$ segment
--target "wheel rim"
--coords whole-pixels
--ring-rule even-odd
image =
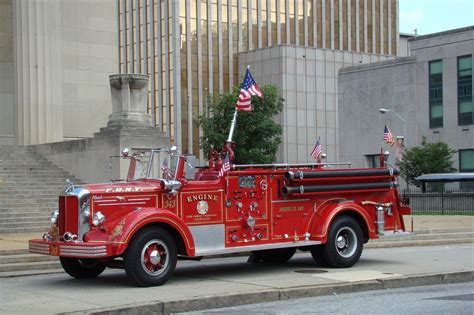
[[[340,228],[336,234],[336,239],[335,245],[336,249],[340,256],[345,258],[349,258],[355,254],[358,244],[358,240],[355,232],[352,228],[348,227]]]
[[[169,252],[168,248],[166,244],[160,240],[154,240],[147,242],[143,249],[141,255],[141,262],[143,270],[149,275],[156,276],[160,274],[166,270],[168,266],[169,262]]]

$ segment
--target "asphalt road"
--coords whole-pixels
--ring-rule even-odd
[[[467,283],[421,286],[416,287],[343,294],[290,300],[267,303],[261,303],[228,308],[214,309],[196,312],[180,313],[184,315],[214,314],[263,314],[267,315],[292,314],[374,314],[402,314],[406,315],[435,314],[461,314],[472,315],[474,311],[474,282]]]
[[[395,287],[420,285],[431,274],[467,271],[471,272],[467,276],[471,278],[474,267],[474,247],[470,245],[448,245],[444,246],[371,249],[365,250],[358,264],[348,269],[326,269],[316,266],[308,253],[298,254],[284,265],[260,264],[248,264],[245,257],[204,260],[200,262],[180,261],[175,274],[170,281],[161,287],[143,288],[134,287],[127,279],[124,270],[108,270],[97,279],[87,280],[76,280],[65,274],[57,274],[12,278],[5,278],[0,281],[0,313],[9,314],[48,314],[62,312],[82,312],[94,309],[109,310],[117,308],[128,308],[129,312],[137,309],[137,304],[143,307],[133,314],[163,310],[168,311],[186,311],[255,303],[262,301],[272,301],[338,292],[334,287],[339,286],[350,292],[379,289],[383,287]],[[444,276],[430,277],[436,283],[442,283]],[[324,291],[318,291],[322,286]]]

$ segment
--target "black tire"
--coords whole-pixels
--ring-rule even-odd
[[[95,278],[101,274],[105,270],[106,266],[96,260],[90,259],[78,259],[72,258],[60,257],[60,262],[62,266],[66,273],[75,278],[80,279],[86,279]]]
[[[350,267],[357,263],[361,255],[363,248],[363,234],[360,226],[354,218],[347,216],[341,216],[336,218],[330,227],[328,235],[327,243],[323,245],[313,247],[311,253],[314,259],[321,265],[336,268],[345,268]]]
[[[151,228],[147,228],[138,232],[133,238],[128,247],[124,255],[124,260],[125,270],[128,278],[136,284],[143,287],[150,286],[158,286],[164,284],[172,275],[176,267],[177,259],[177,254],[176,243],[171,234],[162,228],[156,227]]]
[[[278,263],[282,263],[286,262],[292,258],[296,251],[296,248],[283,248],[281,249],[276,249],[257,251],[253,252],[249,260],[251,262],[265,262]]]
[[[318,265],[322,267],[328,267],[328,263],[325,260],[323,254],[322,255],[324,245],[315,245],[317,246],[313,246],[310,251],[313,258]]]

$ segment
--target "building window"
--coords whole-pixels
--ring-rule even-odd
[[[469,125],[473,124],[474,118],[474,113],[472,93],[472,55],[466,56],[458,57],[457,61],[458,69],[458,125]]]
[[[442,77],[442,71],[443,65],[442,60],[438,60],[429,62],[429,111],[430,119],[429,128],[436,128],[443,127],[443,105],[442,100],[443,96]]]
[[[459,172],[474,172],[474,149],[465,149],[463,150],[459,150]],[[460,187],[462,191],[474,191],[474,182],[460,182]]]
[[[462,172],[474,172],[474,149],[466,149],[462,150],[459,150],[459,171]]]
[[[369,167],[376,168],[380,168],[380,154],[370,154],[372,155],[367,155],[365,156]]]

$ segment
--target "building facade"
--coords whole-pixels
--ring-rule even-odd
[[[117,21],[116,0],[92,1],[85,0],[69,1],[5,0],[0,3],[0,144],[18,144],[25,145],[55,142],[92,136],[100,128],[106,125],[108,116],[112,110],[108,75],[117,72],[118,63],[117,44]]]
[[[328,134],[326,144],[331,150],[330,156],[336,159],[337,133],[336,74],[340,67],[357,63],[385,60],[398,53],[398,0],[392,0],[179,0],[118,0],[119,26],[118,42],[119,46],[120,73],[135,72],[149,74],[151,78],[149,106],[154,124],[170,135],[172,142],[182,147],[184,152],[197,155],[203,158],[199,145],[199,138],[202,134],[197,122],[197,117],[205,112],[208,97],[213,94],[230,91],[233,86],[239,86],[246,63],[252,63],[251,71],[259,84],[277,83],[284,92],[288,107],[296,107],[302,96],[297,98],[296,86],[290,81],[290,92],[282,82],[296,78],[295,69],[286,69],[287,61],[302,70],[305,66],[299,48],[309,48],[307,63],[314,64],[312,76],[316,80],[316,72],[320,73],[319,83],[313,82],[310,86],[322,85],[326,79],[322,73],[328,73],[330,90],[318,99],[315,90],[305,95],[305,107],[314,112],[311,123],[295,135],[307,134],[299,145],[304,147],[304,153],[314,144],[317,128]],[[295,57],[292,61],[279,59],[280,79],[259,81],[275,69],[263,60],[258,60],[259,55],[269,55],[278,51],[287,51]],[[282,148],[285,153],[280,154],[281,159],[293,157],[287,153],[293,151],[292,143],[284,143]],[[302,112],[285,114],[281,123],[291,122]],[[299,161],[307,161],[305,154],[294,157]],[[317,117],[317,110],[328,112]],[[326,68],[323,63],[330,60],[331,64]],[[296,61],[296,50],[300,60]],[[294,125],[286,131],[292,132]],[[288,77],[282,75],[288,70]],[[298,73],[300,79],[305,73]],[[282,46],[287,48],[273,49]]]
[[[405,144],[409,147],[421,144],[422,137],[426,137],[429,142],[443,141],[458,152],[454,156],[454,166],[462,172],[474,172],[474,109],[472,91],[472,61],[474,50],[474,26],[409,39],[411,57],[402,58],[375,64],[350,67],[343,69],[339,74],[339,125],[343,127],[340,133],[340,158],[354,161],[356,166],[371,166],[375,160],[372,156],[380,152],[381,147],[390,151],[394,163],[395,149],[382,142],[384,124],[388,126],[395,135],[405,136]],[[379,111],[381,107],[395,112],[386,112],[383,116]]]

